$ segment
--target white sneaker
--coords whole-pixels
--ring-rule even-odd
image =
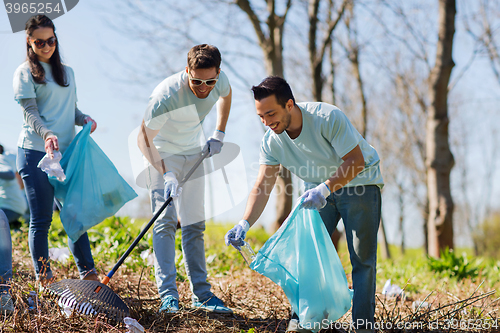
[[[11,295],[9,294],[2,294],[0,298],[0,313],[6,312],[4,313],[8,314],[12,314],[14,311],[14,307]]]

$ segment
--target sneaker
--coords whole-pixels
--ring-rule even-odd
[[[14,307],[11,295],[9,294],[2,294],[0,298],[0,313],[12,314],[14,311]]]
[[[223,301],[214,295],[210,298],[209,299],[202,302],[201,301],[193,302],[192,306],[209,312],[225,314],[232,314],[233,312],[232,310],[224,305]]]
[[[159,312],[162,313],[175,313],[179,311],[179,304],[178,300],[174,298],[175,297],[169,295],[165,297],[162,301],[161,308],[160,306]]]

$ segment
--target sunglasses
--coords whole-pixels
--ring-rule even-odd
[[[44,48],[46,44],[50,47],[52,47],[56,44],[57,40],[55,36],[46,40],[34,39],[32,39],[30,38],[35,45],[37,49],[42,49]]]
[[[218,74],[216,78],[212,79],[205,80],[194,78],[192,77],[190,73],[188,73],[189,78],[192,85],[195,86],[199,86],[203,84],[204,83],[208,86],[213,86],[217,83],[218,79]]]

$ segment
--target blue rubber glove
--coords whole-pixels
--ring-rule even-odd
[[[248,231],[250,226],[247,220],[242,220],[226,233],[225,238],[225,243],[228,247],[230,244],[237,249],[239,249],[239,247],[243,245],[243,242]]]
[[[210,157],[216,154],[220,153],[221,149],[223,145],[223,140],[225,135],[223,131],[215,130],[213,135],[209,138],[204,148],[204,150],[208,150],[208,157]]]
[[[326,198],[330,195],[331,191],[325,183],[321,183],[321,184],[314,188],[307,191],[299,198],[304,200],[303,201],[300,208],[311,209],[315,209],[319,211],[322,208],[326,205]]]
[[[164,183],[164,197],[166,201],[170,195],[173,198],[180,196],[181,192],[182,192],[182,188],[177,185],[179,185],[177,180],[175,176],[172,171],[168,171],[163,175]]]

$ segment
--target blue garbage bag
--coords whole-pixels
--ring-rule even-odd
[[[53,176],[49,176],[49,181],[54,188],[54,195],[63,205],[60,214],[60,218],[66,232],[72,241],[76,242],[87,230],[98,224],[108,217],[113,215],[127,202],[137,197],[136,193],[120,175],[113,164],[90,136],[91,123],[87,123],[75,137],[63,155],[60,163],[66,175],[66,179],[62,182]]]
[[[352,292],[348,287],[345,273],[337,253],[325,226],[317,210],[300,209],[300,200],[287,219],[273,236],[263,245],[250,265],[252,269],[269,278],[283,289],[291,305],[293,311],[298,315],[300,324],[305,328],[315,332],[327,327],[333,322],[343,316],[351,308]]]

